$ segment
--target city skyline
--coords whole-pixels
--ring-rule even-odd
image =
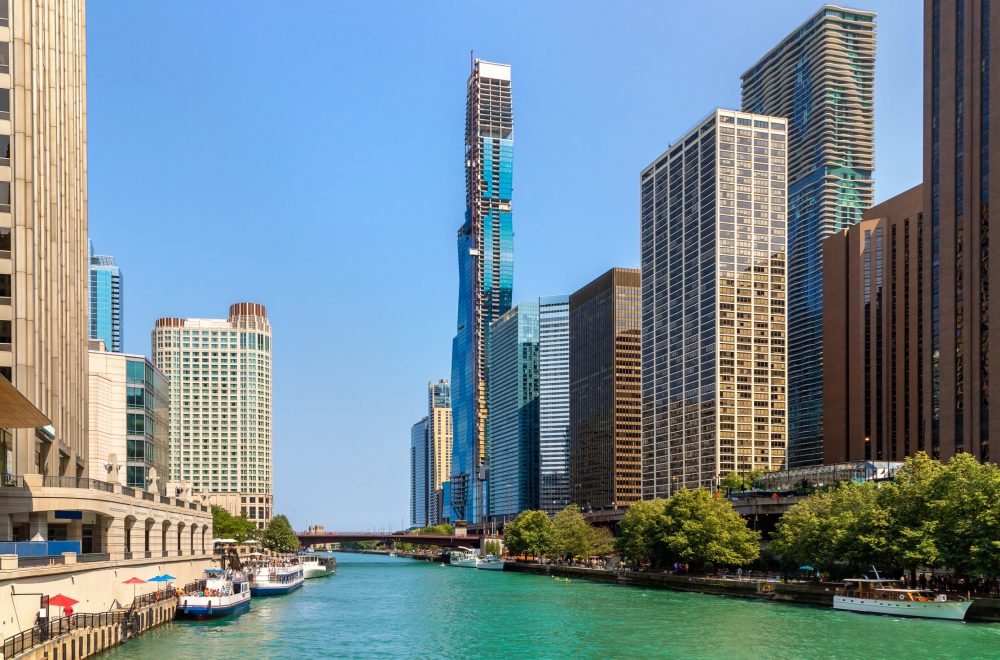
[[[194,126],[163,97],[166,84],[188,67],[166,67],[161,80],[140,84],[132,110],[115,110],[107,81],[151,65],[176,19],[149,7],[91,18],[91,123],[100,140],[91,138],[92,201],[91,232],[103,252],[116,255],[130,279],[128,309],[125,351],[145,352],[142,334],[158,316],[212,316],[215,309],[236,299],[256,299],[266,305],[288,352],[275,355],[275,507],[300,527],[311,521],[340,526],[398,524],[405,515],[408,468],[399,438],[424,407],[418,384],[448,373],[455,301],[454,229],[460,222],[463,180],[460,165],[462,86],[471,47],[485,59],[512,63],[517,78],[518,164],[514,182],[518,211],[516,301],[575,290],[612,265],[639,265],[637,173],[674,137],[714,106],[738,107],[739,75],[820,6],[797,3],[776,3],[752,26],[721,11],[710,24],[720,39],[740,37],[724,55],[711,53],[691,72],[663,71],[661,86],[648,79],[655,71],[630,72],[628,60],[683,52],[684,43],[643,45],[641,37],[589,56],[570,46],[585,31],[610,19],[607,29],[645,35],[644,21],[604,16],[596,6],[585,6],[556,41],[590,68],[594,89],[558,79],[549,41],[543,51],[537,44],[556,29],[555,10],[541,10],[533,22],[519,8],[494,36],[460,29],[462,18],[445,17],[455,29],[445,43],[411,53],[410,60],[425,64],[423,88],[410,109],[418,138],[401,138],[427,161],[416,181],[403,182],[405,197],[419,190],[429,203],[413,218],[392,200],[364,198],[376,171],[365,163],[355,174],[344,167],[374,152],[336,127],[321,142],[337,154],[320,156],[298,131],[279,142],[263,133],[265,115],[242,105],[227,130],[204,134],[212,119]],[[874,2],[865,7],[879,14],[879,65],[895,67],[876,75],[877,202],[907,189],[919,179],[919,112],[910,123],[899,117],[919,105],[920,45],[906,43],[923,16],[918,7]],[[150,181],[110,201],[109,177],[133,181],[121,164],[139,143],[151,153],[173,157],[174,149],[150,133],[164,130],[174,140],[192,127],[191,140],[212,136],[192,154],[208,163],[228,163],[227,148],[247,164],[218,174],[209,187],[196,182],[189,197],[160,211],[139,200],[171,189],[173,172],[157,164]],[[336,72],[338,76],[369,74],[370,82],[349,84],[356,108],[338,116],[326,95],[309,96],[329,117],[381,144],[378,125],[393,117],[370,105],[395,90],[383,89],[383,80],[396,82],[389,61],[405,52],[395,47],[366,64],[353,57]],[[375,326],[348,322],[347,308],[380,321],[386,277],[410,286],[403,273],[414,264],[410,251],[427,270],[418,287],[401,291],[398,313],[409,330],[394,337]],[[149,46],[126,39],[115,46],[137,51],[136,63],[112,62],[117,52],[102,40],[117,23],[135,21],[138,11],[150,26]],[[573,186],[605,188],[600,200],[574,198],[551,186],[556,165],[571,168]],[[116,121],[132,127],[131,113],[155,102],[167,106],[150,112],[150,124],[127,143],[109,132]],[[313,193],[308,204],[300,194],[257,196],[249,204],[234,193],[264,175],[267,185]],[[316,366],[333,375],[332,391],[321,398],[298,383],[300,374]],[[316,423],[308,415],[329,400],[339,418],[321,438],[306,431]],[[335,503],[375,478],[383,489],[360,508]],[[316,327],[326,328],[325,347],[357,346],[366,363],[333,348],[316,359]],[[372,222],[397,223],[402,216],[409,220],[389,241],[371,239]],[[302,232],[274,232],[274,220],[290,221],[304,217],[313,240],[302,241]],[[561,136],[609,120],[614,130],[588,132],[588,144],[573,145]],[[571,89],[584,95],[583,109],[564,117],[557,101]],[[314,501],[303,484],[311,479],[328,484],[331,504]],[[314,273],[322,273],[332,309],[314,303]],[[235,80],[212,93],[237,98],[247,70],[236,67]],[[300,172],[294,161],[325,163],[322,180]],[[368,279],[348,275],[364,263],[390,265]],[[245,37],[258,29],[252,18],[240,17],[232,30]],[[220,19],[211,8],[192,8],[209,25]],[[666,88],[683,88],[692,98],[678,104]],[[296,328],[305,313],[320,314],[319,324]],[[205,90],[214,76],[198,72],[192,84]],[[318,466],[310,452],[317,442],[329,458]],[[122,236],[137,216],[149,227]],[[270,148],[270,157],[246,150],[242,143]],[[207,69],[234,63],[215,54]],[[362,10],[350,10],[359,21],[375,20]],[[350,39],[341,48],[370,52]],[[670,13],[682,17],[696,8],[676,7]],[[278,265],[261,275],[265,257]],[[329,9],[329,19],[345,19],[344,12]],[[289,295],[291,282],[311,282]],[[512,26],[536,25],[517,36]],[[107,9],[93,2],[92,15]]]

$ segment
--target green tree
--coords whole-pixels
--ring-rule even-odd
[[[273,517],[263,535],[262,542],[264,546],[272,551],[286,553],[296,552],[300,548],[300,543],[286,516],[282,515],[278,515]]]
[[[498,540],[492,539],[486,541],[484,545],[484,550],[487,555],[492,555],[496,557],[500,557],[502,553],[502,543]]]
[[[889,512],[889,521],[887,533],[887,547],[889,558],[893,565],[910,571],[911,578],[915,580],[916,568],[923,566],[936,566],[940,560],[937,544],[937,520],[933,504],[936,498],[937,484],[944,469],[941,463],[928,457],[926,453],[920,452],[914,456],[907,458],[904,465],[891,482],[884,484],[880,489],[879,494],[882,504]]]
[[[620,534],[616,546],[626,559],[640,566],[648,562],[656,565],[665,554],[665,549],[661,540],[666,500],[665,499],[642,500],[634,504],[628,509],[619,525]]]
[[[226,509],[212,504],[213,526],[213,533],[216,538],[232,538],[241,544],[247,541],[258,537],[258,530],[255,524],[243,516],[232,516]]]
[[[554,547],[554,525],[545,512],[536,510],[529,510],[521,513],[512,521],[506,525],[504,532],[504,542],[513,554],[528,554],[541,557],[551,553]]]
[[[695,490],[681,489],[666,501],[663,510],[664,523],[661,539],[668,554],[668,558],[702,567],[708,564],[737,566],[751,563],[759,557],[760,547],[760,533],[749,528],[744,520],[733,508],[730,500],[718,498],[708,490],[700,489]]]
[[[1000,470],[992,463],[980,463],[971,455],[962,453],[954,456],[935,479],[933,500],[930,504],[934,525],[935,544],[939,554],[939,562],[962,576],[1000,576],[1000,510]]]
[[[589,554],[600,557],[605,557],[614,553],[615,549],[615,539],[611,531],[604,527],[590,526],[590,549]]]
[[[820,568],[831,569],[835,564],[846,563],[859,567],[885,562],[891,547],[887,537],[890,526],[891,513],[880,500],[878,484],[872,482],[862,483],[844,482],[829,490],[810,495],[791,508],[778,523],[769,548],[771,552],[780,556],[786,565],[808,564]]]
[[[586,521],[576,505],[569,505],[554,516],[552,520],[554,535],[554,553],[565,559],[571,559],[575,557],[586,557],[590,555],[592,543],[592,528]]]
[[[758,479],[764,474],[765,470],[752,470],[744,473],[731,472],[724,476],[720,481],[720,488],[730,491],[737,490],[735,491],[748,490],[754,488]]]

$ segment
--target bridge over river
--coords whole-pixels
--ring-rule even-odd
[[[430,545],[442,547],[477,547],[481,544],[482,536],[473,534],[463,535],[430,534],[383,533],[372,532],[320,532],[316,533],[296,533],[297,537],[303,546],[333,543],[349,543],[369,541],[392,543],[407,543],[417,545]]]

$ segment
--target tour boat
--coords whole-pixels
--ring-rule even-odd
[[[306,556],[301,559],[301,564],[305,579],[324,577],[333,574],[336,569],[336,559],[332,557]]]
[[[834,609],[901,616],[956,620],[963,620],[973,601],[960,597],[952,597],[929,590],[900,588],[893,581],[881,579],[845,579],[845,587],[834,596]]]
[[[478,563],[478,558],[474,549],[461,546],[458,550],[454,550],[449,553],[449,562],[452,566],[476,568]]]
[[[504,570],[504,563],[502,559],[493,555],[486,555],[486,556],[478,559],[477,564],[477,569],[490,570],[496,570],[500,571]]]
[[[288,593],[302,586],[304,579],[304,573],[302,564],[283,564],[279,565],[269,565],[258,568],[250,574],[250,588],[252,596],[268,596]]]
[[[249,609],[251,593],[247,576],[239,572],[229,572],[219,569],[208,569],[204,586],[200,591],[179,595],[177,610],[178,618],[189,618],[199,620],[219,618],[242,612]]]

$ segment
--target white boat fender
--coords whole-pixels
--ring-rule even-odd
[[[902,601],[905,600],[905,595],[903,594],[899,594],[898,596],[898,600]]]

